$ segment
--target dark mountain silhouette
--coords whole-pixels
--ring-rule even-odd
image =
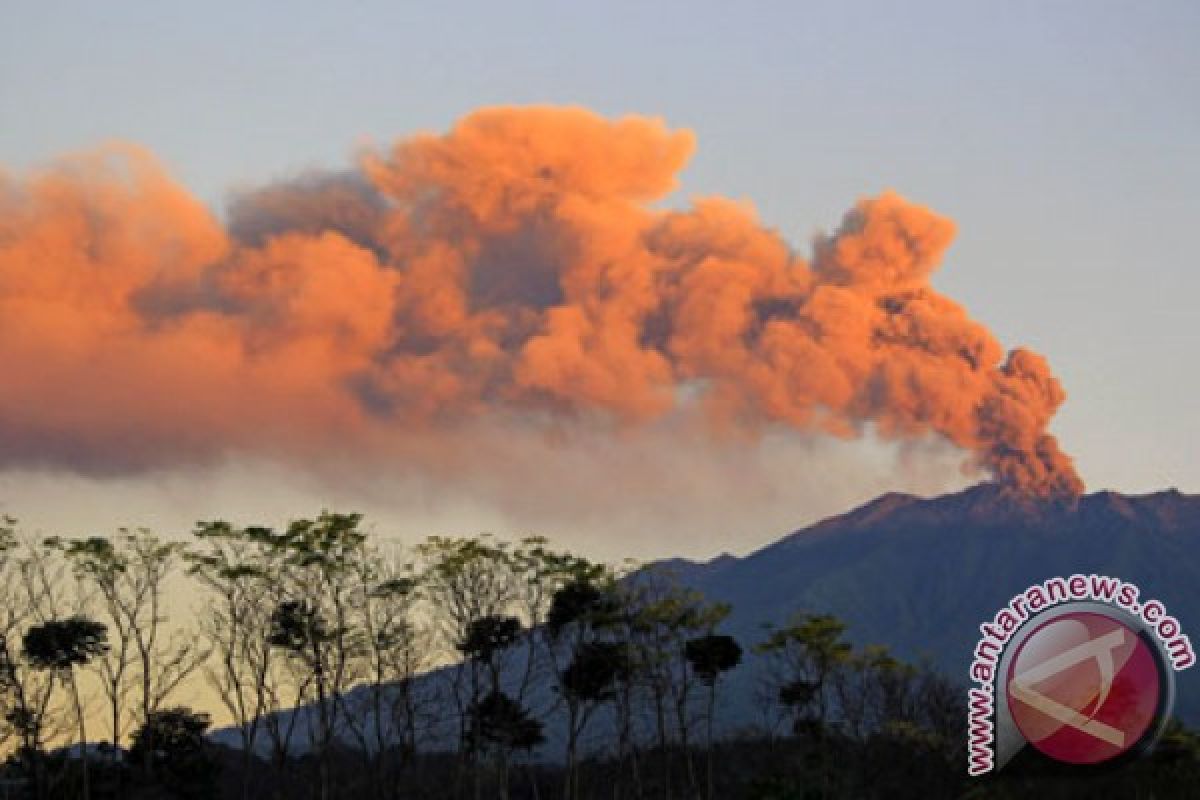
[[[1143,599],[1158,598],[1200,647],[1200,497],[1171,490],[1134,497],[1104,490],[1068,502],[1029,500],[993,484],[982,484],[957,493],[928,498],[888,493],[854,510],[797,531],[743,558],[724,554],[706,563],[674,558],[651,565],[677,581],[733,608],[721,631],[734,635],[747,651],[747,661],[726,679],[721,727],[730,729],[761,721],[758,692],[761,664],[752,647],[764,639],[766,624],[783,625],[794,612],[832,614],[848,624],[847,637],[857,645],[882,644],[910,663],[926,660],[966,689],[968,668],[981,623],[987,621],[1017,593],[1052,576],[1095,573],[1131,581],[1141,587]],[[1178,674],[1176,714],[1192,725],[1200,723],[1200,666]],[[448,716],[443,726],[425,733],[427,747],[452,748],[453,727]],[[539,712],[555,702],[548,686],[529,700]],[[440,669],[418,679],[416,691],[435,691]],[[555,722],[548,723],[549,754],[557,753],[558,729]],[[215,739],[236,748],[236,737],[227,729],[213,733]],[[302,723],[297,732],[298,750],[304,750],[307,733]]]
[[[744,558],[721,557],[707,563],[666,561],[683,582],[734,608],[725,628],[748,644],[762,639],[762,622],[781,623],[796,610],[835,614],[849,624],[848,635],[855,643],[884,643],[907,660],[926,658],[966,685],[969,660],[982,622],[987,621],[1015,594],[1052,576],[1094,572],[1131,581],[1141,587],[1144,599],[1159,598],[1200,646],[1200,497],[1171,490],[1135,496],[1102,490],[1070,502],[1032,502],[990,483],[926,500],[906,494],[886,494],[854,510],[793,533]],[[1200,722],[1200,671],[1199,667],[1178,674],[1177,712],[1190,723]]]

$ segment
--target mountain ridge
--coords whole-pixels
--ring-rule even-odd
[[[797,530],[716,570],[696,566],[680,571],[680,580],[715,601],[732,605],[727,629],[748,645],[762,638],[762,623],[781,625],[794,612],[832,613],[847,623],[852,642],[885,644],[904,659],[927,659],[965,685],[970,654],[979,635],[978,626],[1029,586],[1055,576],[1094,572],[1137,583],[1145,598],[1156,597],[1181,621],[1184,631],[1200,631],[1200,495],[1186,495],[1175,488],[1133,496],[1105,489],[1068,501],[1030,501],[994,484],[980,484],[954,493],[927,498],[888,492],[844,513]],[[1178,712],[1190,721],[1200,720],[1200,683],[1191,671],[1180,674]]]
[[[943,518],[965,509],[969,519],[996,528],[1017,519],[1042,522],[1040,526],[1049,530],[1054,523],[1080,516],[1090,522],[1103,520],[1105,516],[1118,515],[1130,521],[1155,522],[1168,531],[1190,525],[1177,519],[1180,504],[1191,505],[1196,518],[1189,527],[1200,525],[1200,494],[1185,494],[1175,487],[1141,494],[1128,494],[1106,489],[1083,495],[1071,502],[1030,500],[1018,497],[1014,500],[1010,491],[991,483],[982,483],[956,492],[927,497],[901,492],[887,492],[845,512],[828,517],[792,531],[742,556],[735,556],[725,551],[712,559],[702,560],[677,557],[656,560],[649,565],[692,574],[706,571],[715,566],[726,568],[734,563],[804,543],[815,537],[857,529],[882,522],[895,522],[894,515],[914,508],[928,512],[930,503]],[[1037,515],[1039,508],[1050,512]]]
[[[765,638],[764,625],[781,625],[797,612],[832,614],[847,624],[846,638],[857,645],[883,644],[902,659],[927,662],[966,688],[970,657],[980,634],[979,627],[1025,588],[1053,577],[1092,572],[1133,582],[1143,590],[1143,600],[1155,596],[1182,623],[1184,633],[1200,630],[1200,497],[1171,489],[1134,496],[1103,490],[1068,501],[1030,501],[994,484],[981,484],[954,493],[925,498],[903,493],[886,493],[851,510],[794,531],[740,558],[724,552],[710,560],[664,559],[645,566],[661,569],[680,583],[732,608],[721,629],[735,636],[746,651],[746,662],[725,679],[723,724],[731,729],[756,721],[759,669],[752,647]],[[1190,724],[1200,724],[1200,668],[1178,673],[1176,713]],[[235,746],[231,729],[214,732],[215,737]],[[453,737],[446,731],[438,739],[442,747],[452,747]]]

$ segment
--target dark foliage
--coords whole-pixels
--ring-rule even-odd
[[[64,670],[87,663],[93,658],[104,654],[108,649],[106,625],[82,616],[73,616],[62,620],[52,620],[30,628],[23,637],[23,649],[26,657],[33,666],[42,669]]]
[[[627,649],[622,643],[601,641],[583,643],[577,650],[562,677],[562,684],[565,691],[582,700],[593,702],[603,699],[606,693],[617,681],[626,679],[631,669],[631,665]]]
[[[616,599],[608,592],[587,580],[577,579],[561,587],[555,594],[547,617],[546,626],[552,636],[557,636],[571,624],[585,621],[601,625],[607,622],[618,610]]]
[[[741,662],[742,649],[733,637],[721,634],[710,634],[688,640],[685,645],[685,656],[696,674],[707,685],[711,686],[717,679],[721,673],[734,669]]]
[[[212,756],[205,734],[210,724],[210,715],[184,707],[175,707],[153,713],[148,722],[135,732],[128,754],[131,764],[144,764],[148,756],[153,768],[153,774],[161,786],[181,798],[205,798],[217,796],[217,763]]]
[[[295,652],[302,652],[327,638],[328,634],[325,623],[316,611],[303,601],[284,601],[272,613],[269,641],[272,646]]]
[[[467,737],[467,745],[479,740],[484,746],[500,747],[508,750],[529,750],[544,742],[542,723],[535,719],[513,699],[503,692],[493,691],[484,697],[471,711],[471,728]]]
[[[382,569],[363,545],[356,515],[326,515],[292,524],[285,533],[212,524],[204,532],[212,547],[192,562],[230,603],[207,621],[233,637],[223,654],[238,668],[218,674],[243,694],[224,693],[221,700],[267,698],[248,717],[261,725],[254,747],[239,752],[208,741],[209,715],[186,707],[142,706],[147,715],[124,753],[68,731],[71,719],[86,720],[79,690],[83,664],[100,675],[118,659],[121,628],[80,616],[34,624],[52,614],[30,614],[0,642],[0,729],[12,754],[0,770],[0,798],[139,800],[170,798],[406,799],[727,800],[870,798],[1188,797],[1200,783],[1200,737],[1174,723],[1149,757],[1102,770],[1067,770],[1028,749],[999,773],[980,780],[966,778],[964,689],[930,666],[905,664],[881,646],[853,644],[842,621],[829,614],[800,614],[756,644],[765,711],[761,725],[729,715],[725,676],[743,664],[743,645],[719,631],[731,609],[676,586],[633,582],[530,540],[519,550],[490,539],[438,540],[424,570]],[[116,556],[101,539],[65,547],[101,568]],[[298,732],[287,749],[274,746],[267,726],[292,720]],[[265,716],[263,709],[289,709],[300,703],[308,714]],[[454,663],[432,674],[421,674],[449,655]],[[73,691],[75,714],[63,699],[68,687]],[[419,597],[419,611],[410,616],[409,597]],[[29,703],[42,686],[46,703]],[[162,660],[133,676],[151,675]],[[435,619],[423,633],[421,614]]]
[[[512,645],[517,639],[522,628],[519,619],[510,616],[490,615],[472,621],[469,626],[465,640],[459,644],[459,650],[465,655],[472,658],[478,658],[486,662],[491,661],[496,654]]]

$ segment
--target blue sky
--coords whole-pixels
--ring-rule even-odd
[[[821,3],[226,3],[31,3],[6,1],[0,9],[0,165],[17,170],[114,137],[147,144],[196,193],[218,209],[229,190],[314,167],[343,165],[360,144],[446,126],[470,109],[487,104],[579,103],[606,114],[645,113],[694,130],[700,145],[677,198],[718,193],[751,199],[765,220],[803,248],[816,229],[832,226],[857,197],[891,187],[956,219],[960,233],[936,284],[995,330],[1007,346],[1026,344],[1046,354],[1071,395],[1054,426],[1091,488],[1200,490],[1196,301],[1200,294],[1194,239],[1200,202],[1200,4],[1191,2]]]

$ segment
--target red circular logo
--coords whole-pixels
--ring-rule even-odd
[[[1036,628],[1021,644],[1010,664],[1007,677],[1008,706],[1015,724],[1027,741],[1050,758],[1073,764],[1094,764],[1111,759],[1133,749],[1156,721],[1162,689],[1158,659],[1148,644],[1130,627],[1106,614],[1080,611],[1060,615]]]

